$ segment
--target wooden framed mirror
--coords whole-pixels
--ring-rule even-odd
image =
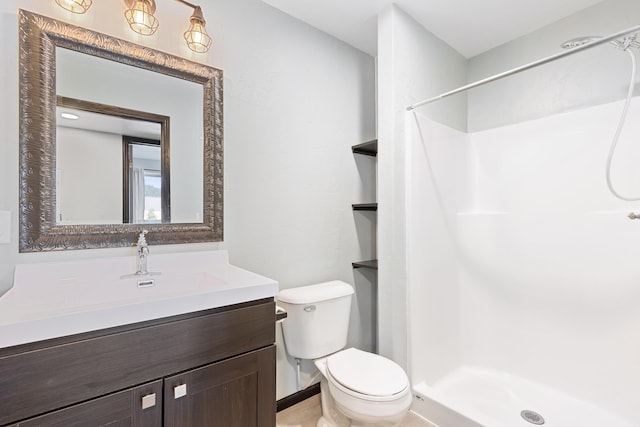
[[[116,247],[131,246],[142,228],[149,230],[148,239],[151,244],[163,244],[222,241],[223,235],[223,71],[30,12],[19,10],[20,156],[20,252]],[[171,190],[163,204],[164,220],[137,224],[122,215],[120,220],[102,214],[109,209],[124,212],[124,165],[122,160],[112,165],[108,158],[122,158],[122,152],[110,151],[101,156],[111,171],[120,168],[119,198],[95,197],[105,204],[78,220],[61,220],[59,192],[78,203],[89,203],[89,193],[76,193],[76,186],[64,184],[62,167],[58,162],[57,146],[65,134],[57,106],[59,99],[75,99],[78,105],[109,105],[116,111],[142,111],[152,117],[166,117],[164,158],[171,163],[171,173],[159,177]],[[80,137],[83,149],[107,134],[121,138],[128,132],[110,129],[84,130]],[[109,174],[90,167],[82,176],[88,180],[104,181]],[[83,191],[89,192],[98,185],[90,181]],[[88,166],[83,163],[64,167],[69,170]],[[98,149],[107,152],[104,145]],[[127,146],[121,143],[118,150]]]

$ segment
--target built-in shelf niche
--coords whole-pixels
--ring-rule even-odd
[[[377,147],[378,141],[376,139],[367,142],[352,146],[352,153],[359,154],[371,156],[377,156]]]
[[[359,204],[352,204],[352,207],[354,211],[377,211],[378,204],[376,203],[361,203]]]
[[[376,157],[377,155],[378,140],[376,139],[367,142],[352,146],[352,151],[354,154],[358,154]],[[355,262],[352,263],[353,268],[361,268],[373,270],[378,270],[378,261],[377,260],[371,260]],[[364,203],[352,204],[352,209],[355,211],[377,211],[378,207],[377,201],[373,203]]]

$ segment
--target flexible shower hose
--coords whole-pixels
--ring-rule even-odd
[[[627,95],[622,113],[618,122],[615,134],[611,143],[606,166],[606,179],[609,190],[616,197],[625,201],[636,201],[640,200],[640,197],[626,197],[617,192],[613,186],[611,179],[611,166],[614,152],[624,126],[632,99],[635,86],[637,62],[634,54],[631,48],[627,48],[626,51],[630,56],[632,64],[632,68],[631,79]]]

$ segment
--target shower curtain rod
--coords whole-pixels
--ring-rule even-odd
[[[640,32],[640,24],[633,27],[585,44],[541,59],[512,69],[477,81],[431,98],[415,103],[406,108],[407,111],[411,111],[419,107],[468,90],[530,69],[574,54],[617,39],[632,33]]]

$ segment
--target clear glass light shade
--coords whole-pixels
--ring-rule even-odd
[[[125,11],[124,15],[131,29],[137,33],[144,35],[153,35],[159,26],[159,21],[153,14],[152,8],[148,0],[136,0],[130,8]]]
[[[94,0],[54,0],[58,5],[64,9],[78,14],[84,14],[91,6]]]
[[[191,19],[191,24],[188,30],[183,34],[189,48],[194,52],[203,53],[208,51],[212,43],[212,39],[206,31],[204,22],[197,19]]]

